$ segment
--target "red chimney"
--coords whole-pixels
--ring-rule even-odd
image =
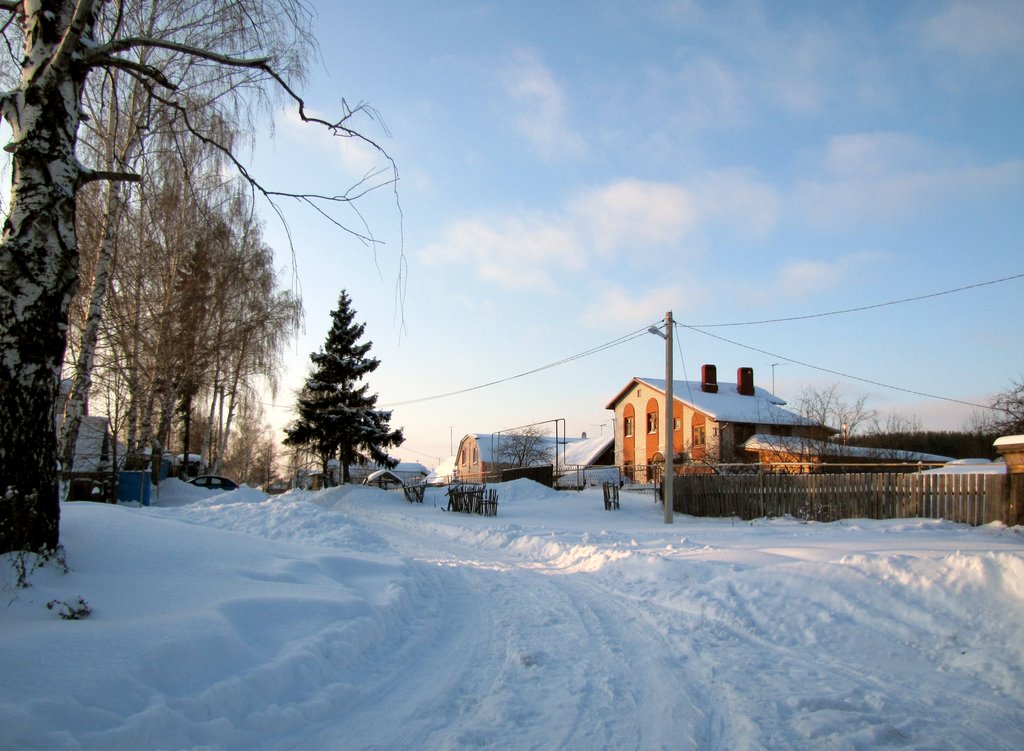
[[[752,396],[755,394],[755,390],[753,376],[753,369],[750,367],[741,367],[737,369],[737,390],[741,395]]]
[[[701,370],[702,374],[701,391],[708,393],[718,393],[717,374],[716,366],[712,364],[703,364]]]

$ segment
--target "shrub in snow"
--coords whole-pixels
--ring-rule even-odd
[[[92,611],[91,606],[80,596],[72,603],[54,599],[47,603],[47,609],[51,610],[58,606],[58,613],[61,618],[65,620],[78,620],[83,619],[91,615]]]

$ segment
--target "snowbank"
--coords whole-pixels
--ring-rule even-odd
[[[260,748],[850,748],[899,747],[1019,749],[1024,737],[1024,534],[997,524],[975,529],[943,522],[850,520],[826,525],[783,519],[750,523],[680,517],[669,527],[649,494],[623,493],[621,511],[604,512],[600,490],[558,493],[526,479],[499,485],[499,517],[487,518],[443,512],[443,489],[429,489],[423,504],[409,504],[400,493],[354,486],[268,497],[250,489],[217,494],[180,483],[164,483],[156,506],[142,509],[73,502],[62,507],[69,574],[52,565],[33,571],[29,589],[15,589],[10,565],[2,566],[4,607],[0,611],[0,749]],[[93,608],[85,620],[63,621],[47,602],[76,602],[80,596]]]

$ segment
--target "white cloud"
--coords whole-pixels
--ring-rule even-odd
[[[577,234],[557,218],[541,216],[506,216],[487,219],[480,218],[459,220],[448,227],[439,240],[424,249],[422,257],[427,263],[463,265],[471,269],[478,279],[509,289],[554,290],[552,270],[578,270],[584,265],[585,259]]]
[[[639,290],[625,288],[615,285],[604,285],[591,294],[592,302],[581,311],[579,318],[580,324],[593,328],[611,327],[617,329],[650,323],[662,318],[667,310],[673,310],[677,318],[685,312],[697,309],[702,301],[701,293],[690,288],[683,290],[679,285],[664,285],[644,287]],[[681,301],[685,303],[685,310],[680,305]]]
[[[575,159],[587,153],[587,147],[584,138],[567,123],[564,90],[534,50],[519,50],[505,69],[503,79],[506,94],[509,99],[507,115],[519,132],[532,142],[544,157]]]
[[[960,201],[975,201],[1024,184],[1024,160],[1013,160],[990,166],[949,168],[926,171],[897,172],[874,176],[853,176],[831,180],[807,180],[799,184],[794,195],[793,209],[810,223],[825,227],[840,228],[872,221],[896,222],[915,216],[938,213]]]
[[[686,64],[671,81],[657,82],[659,87],[679,88],[679,93],[672,96],[682,109],[673,119],[685,130],[692,131],[746,125],[753,115],[754,107],[750,93],[745,86],[741,74],[723,61],[705,55]]]
[[[844,275],[843,264],[818,260],[802,260],[786,264],[779,272],[775,289],[783,298],[804,297],[810,293],[817,294],[831,290],[841,281]]]
[[[845,227],[868,221],[899,221],[909,217],[939,211],[959,201],[972,201],[1024,185],[1024,160],[1014,159],[987,165],[971,164],[965,156],[906,134],[884,132],[839,135],[832,138],[823,150],[811,159],[810,172],[819,174],[799,181],[794,190],[792,209],[806,221],[826,227]]]
[[[623,248],[641,246],[646,247],[671,245],[677,243],[697,224],[698,216],[693,196],[687,189],[675,184],[634,180],[622,180],[604,187],[586,192],[570,202],[569,213],[581,233],[585,234],[594,249],[606,255]]]
[[[938,149],[909,134],[894,132],[870,132],[866,133],[838,134],[830,139],[821,158],[822,166],[831,173],[844,178],[855,176],[878,176],[898,170],[919,169],[945,158]]]
[[[842,289],[844,285],[856,285],[863,276],[868,276],[890,260],[886,255],[876,252],[859,252],[832,258],[797,258],[785,261],[778,269],[759,284],[744,291],[741,297],[753,303],[767,305],[777,304],[779,300],[796,301],[827,297]],[[733,291],[737,290],[736,285],[732,285]]]
[[[518,289],[554,290],[557,273],[586,271],[595,260],[613,261],[642,252],[656,258],[659,252],[669,252],[675,264],[695,256],[703,245],[700,235],[709,224],[720,223],[732,232],[762,237],[774,226],[779,200],[773,188],[741,172],[723,172],[704,176],[690,187],[673,183],[627,179],[585,191],[568,201],[560,211],[519,215],[513,214],[464,218],[451,224],[442,233],[440,238],[423,249],[421,259],[430,264],[454,264],[471,271],[477,278],[505,288]]]
[[[925,45],[940,52],[953,53],[963,59],[980,62],[991,61],[1003,57],[1021,57],[1024,53],[1024,4],[1017,0],[961,0],[950,3],[923,24],[921,31]]]
[[[776,224],[782,201],[776,188],[754,176],[739,170],[725,170],[704,176],[698,180],[693,188],[701,214],[708,220],[717,220],[728,224],[731,230],[748,236],[763,237],[769,234]]]

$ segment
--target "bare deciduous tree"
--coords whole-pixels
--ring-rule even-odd
[[[8,56],[0,61],[0,74],[11,86],[0,98],[0,109],[11,130],[12,188],[0,249],[0,425],[0,542],[0,550],[54,550],[59,542],[59,509],[55,415],[67,337],[69,304],[78,284],[79,252],[76,231],[76,196],[83,186],[100,179],[137,180],[139,175],[86,162],[78,147],[83,99],[90,78],[118,70],[140,84],[147,101],[161,106],[166,129],[183,140],[196,139],[220,151],[256,189],[269,198],[282,195],[264,188],[243,166],[216,126],[218,120],[229,123],[267,102],[272,90],[293,102],[302,120],[322,124],[338,136],[362,138],[351,126],[352,117],[365,108],[345,109],[334,122],[311,117],[289,81],[300,81],[304,62],[312,48],[311,12],[301,0],[33,0],[0,0],[0,17]],[[294,196],[311,203],[326,200],[350,201],[394,176],[374,174],[352,191],[335,196]]]
[[[522,468],[552,463],[553,458],[551,445],[544,430],[539,426],[531,425],[506,433],[496,434],[494,453],[496,459],[501,466],[508,468]]]
[[[922,430],[920,418],[913,416],[904,415],[894,411],[887,414],[883,421],[876,415],[872,420],[867,432],[869,439],[869,446],[877,450],[878,459],[889,460],[899,460],[903,458],[908,447],[906,437]]]
[[[821,457],[829,455],[842,455],[850,437],[856,434],[875,417],[876,412],[865,407],[866,397],[862,396],[850,402],[843,396],[838,382],[819,387],[807,387],[798,396],[796,402],[797,410],[802,416],[827,429],[822,431],[819,437],[806,437],[801,439],[808,453]],[[832,434],[836,434],[833,441],[827,437]]]
[[[855,434],[875,417],[876,412],[866,407],[866,397],[862,396],[853,401],[849,401],[843,396],[838,382],[819,387],[807,387],[798,395],[797,404],[799,413],[820,425],[828,426],[840,434],[848,436]]]
[[[1024,377],[1014,380],[1009,388],[997,395],[992,402],[992,409],[994,414],[989,421],[994,430],[1005,435],[1018,435],[1024,433]]]

